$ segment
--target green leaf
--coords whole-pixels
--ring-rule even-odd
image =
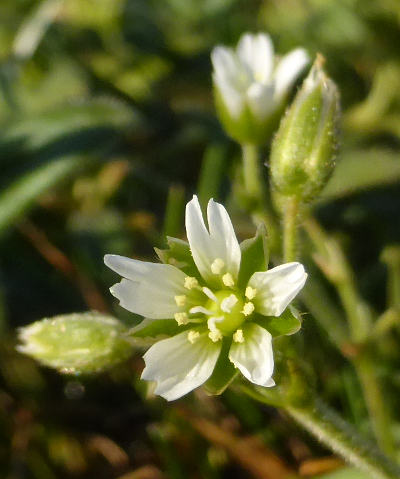
[[[296,333],[301,327],[302,322],[301,319],[300,314],[293,306],[289,306],[279,317],[257,315],[254,321],[259,325],[265,329],[274,337],[285,335],[290,335]]]
[[[45,365],[56,369],[63,373],[70,374],[85,374],[99,372],[129,358],[132,351],[132,344],[127,335],[127,328],[119,321],[113,317],[98,313],[75,313],[67,315],[63,315],[35,322],[19,330],[19,338],[22,344],[17,347],[19,351],[32,357]]]
[[[175,319],[144,319],[139,325],[133,328],[130,332],[130,336],[138,338],[154,338],[160,336],[166,336],[168,337],[173,336],[185,330],[185,326],[179,326]]]
[[[121,128],[126,125],[132,120],[126,108],[121,110],[117,105],[110,106],[99,102],[94,102],[85,106],[64,108],[64,113],[58,110],[33,118],[28,118],[14,125],[8,126],[6,133],[2,136],[3,145],[9,142],[19,145],[22,150],[22,156],[28,160],[25,166],[25,172],[21,171],[14,181],[0,184],[0,233],[31,208],[38,197],[61,181],[73,177],[89,166],[104,159],[105,154],[109,154],[111,150],[116,144]]]
[[[205,388],[208,393],[214,395],[218,395],[222,394],[229,385],[234,379],[238,373],[238,369],[231,363],[228,357],[229,351],[231,344],[231,340],[227,338],[224,338],[221,351],[212,375],[204,385]]]
[[[189,276],[198,277],[199,274],[192,257],[189,245],[187,242],[176,238],[167,237],[168,249],[161,249],[155,248],[155,252],[161,261],[166,264],[170,264],[180,269],[184,272]]]
[[[388,148],[375,148],[366,150],[350,150],[341,154],[341,159],[338,163],[331,178],[318,201],[324,202],[333,200],[364,191],[394,183],[399,181],[400,177],[400,164],[398,151],[391,150]]]
[[[253,273],[257,271],[266,271],[268,267],[269,256],[267,242],[266,229],[264,225],[260,224],[257,229],[255,237],[250,239],[244,240],[240,245],[242,255],[238,283],[239,288],[244,288],[248,282]]]
[[[314,475],[314,479],[370,479],[371,475],[354,468],[344,467],[339,469],[332,472],[327,473],[315,476]]]
[[[37,197],[62,180],[68,178],[82,170],[83,167],[88,164],[90,160],[81,156],[73,155],[61,158],[49,163],[42,165],[33,171],[23,175],[0,194],[0,234],[16,220],[20,216],[32,206]]]

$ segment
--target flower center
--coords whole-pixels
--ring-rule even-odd
[[[231,334],[237,330],[245,320],[245,315],[243,314],[244,302],[242,298],[231,291],[226,290],[222,290],[215,293],[216,301],[212,299],[208,300],[206,305],[206,309],[216,314],[209,320],[212,324],[208,326],[211,330],[213,326],[220,331],[223,335],[227,335]]]

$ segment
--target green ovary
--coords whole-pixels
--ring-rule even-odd
[[[232,291],[226,290],[222,290],[214,293],[218,301],[216,302],[210,299],[207,303],[206,308],[211,311],[215,312],[215,317],[225,317],[221,322],[216,322],[216,326],[221,333],[225,336],[227,336],[235,332],[242,325],[246,318],[242,312],[244,304],[243,299],[239,295]],[[220,308],[224,300],[234,295],[237,300],[235,304],[230,307],[230,312],[224,311]]]

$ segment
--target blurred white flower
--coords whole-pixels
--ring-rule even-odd
[[[290,52],[278,61],[275,57],[272,41],[268,35],[262,33],[254,35],[246,33],[241,38],[235,50],[219,45],[212,50],[211,57],[214,70],[213,76],[214,82],[232,118],[239,118],[246,106],[248,106],[253,115],[262,121],[280,106],[284,98],[294,82],[308,63],[310,58],[304,49],[298,48]]]
[[[213,69],[214,94],[217,113],[222,124],[229,135],[241,144],[266,144],[277,127],[281,116],[286,105],[288,94],[295,81],[310,60],[304,49],[298,48],[279,59],[274,54],[272,42],[269,36],[261,33],[255,35],[247,33],[241,37],[236,49],[220,46],[215,47],[211,54]]]
[[[277,327],[282,334],[289,334],[298,330],[300,324],[285,326],[285,318],[281,315],[303,286],[307,277],[302,265],[295,262],[282,265],[267,271],[249,272],[248,249],[245,262],[228,213],[222,205],[210,200],[207,207],[208,230],[204,222],[198,199],[195,195],[186,207],[186,229],[189,244],[175,239],[181,250],[187,248],[186,261],[180,261],[175,257],[169,257],[168,264],[149,263],[114,255],[105,255],[105,264],[124,278],[110,289],[112,294],[119,299],[121,306],[146,318],[139,330],[144,331],[146,327],[169,325],[171,321],[179,330],[172,337],[158,341],[143,355],[146,365],[141,378],[158,383],[154,392],[168,400],[177,399],[206,382],[212,375],[218,361],[224,359],[223,354],[249,381],[259,385],[269,387],[275,384],[272,378],[274,363],[272,347],[272,336],[268,326],[273,324],[274,317],[278,317]],[[182,269],[193,266],[190,275],[178,268],[180,262]]]

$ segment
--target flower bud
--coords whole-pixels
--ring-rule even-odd
[[[288,93],[296,80],[309,61],[308,56],[304,49],[298,48],[290,52],[279,60],[275,57],[272,42],[269,36],[265,34],[254,35],[246,33],[241,38],[235,50],[222,46],[218,46],[213,49],[211,56],[213,67],[213,79],[216,108],[221,122],[229,135],[240,143],[265,144],[275,129],[284,108]]]
[[[123,324],[114,318],[98,313],[78,313],[76,314],[63,315],[35,322],[19,330],[19,338],[22,344],[16,347],[19,352],[29,355],[43,364],[68,374],[91,373],[98,372],[128,358],[133,348],[126,335],[127,330]]]
[[[270,164],[272,181],[274,186],[279,194],[285,196],[295,196],[305,201],[309,201],[318,195],[327,182],[334,168],[337,145],[337,130],[339,114],[339,95],[335,84],[327,77],[322,68],[323,56],[318,56],[309,74],[281,122],[280,126],[272,145]]]

